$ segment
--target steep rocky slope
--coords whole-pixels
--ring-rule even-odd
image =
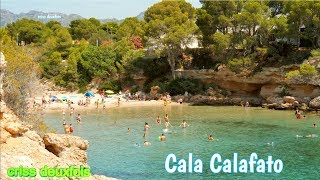
[[[0,142],[1,158],[1,179],[26,179],[24,178],[9,178],[7,175],[7,169],[13,167],[36,168],[38,170],[46,165],[50,167],[68,168],[70,166],[74,166],[78,167],[81,165],[85,167],[89,167],[87,163],[87,155],[86,151],[89,146],[89,142],[79,137],[66,134],[57,134],[49,133],[44,135],[44,137],[40,137],[36,132],[31,130],[32,127],[19,120],[10,110],[5,110],[4,119],[0,120],[1,128]],[[94,175],[87,178],[80,178],[83,179],[114,179],[103,176]],[[76,179],[78,178],[55,178],[57,179]],[[38,171],[36,179],[41,179]],[[47,177],[42,179],[48,179]],[[51,179],[56,179],[54,178],[48,178]]]

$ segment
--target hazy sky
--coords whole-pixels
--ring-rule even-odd
[[[12,12],[16,13],[27,12],[31,10],[35,10],[47,12],[59,12],[69,14],[78,14],[86,18],[90,17],[101,18],[113,18],[122,19],[126,17],[135,16],[144,11],[149,7],[160,0],[0,0],[1,4],[1,9],[6,9]],[[195,7],[201,7],[199,0],[187,0]]]

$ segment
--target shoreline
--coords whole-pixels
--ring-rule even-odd
[[[101,101],[101,97],[95,97],[90,99],[91,102],[88,106],[78,105],[78,101],[85,99],[83,98],[74,98],[73,100],[73,104],[69,105],[65,102],[52,102],[45,104],[44,103],[44,107],[39,103],[37,103],[38,107],[33,108],[29,108],[30,111],[33,112],[41,111],[45,113],[50,112],[54,112],[61,111],[62,114],[63,110],[66,114],[72,111],[71,108],[73,108],[73,111],[97,110],[106,110],[115,108],[130,107],[145,107],[156,106],[160,107],[165,105],[163,100],[128,100],[121,98],[119,107],[118,105],[118,101],[116,97],[118,97],[119,96],[114,96],[111,98],[107,98],[107,99],[103,104]],[[166,106],[184,106],[189,105],[189,103],[185,103],[181,104],[176,102],[170,101],[172,102],[168,102]],[[39,102],[40,97],[36,97],[34,101]],[[99,103],[97,109],[96,103],[97,99]],[[103,109],[104,104],[105,105],[105,109]],[[81,96],[77,96],[78,94],[75,96],[79,97]]]

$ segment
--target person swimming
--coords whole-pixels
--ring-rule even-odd
[[[185,128],[188,126],[189,126],[186,122],[186,120],[183,120],[183,121],[180,126],[180,127]]]
[[[156,120],[157,125],[158,124],[161,124],[161,119],[159,115]]]
[[[317,138],[319,136],[315,134],[310,134],[303,137],[310,138]]]
[[[270,142],[272,143],[266,143],[267,146],[274,146],[274,142]]]
[[[81,123],[81,117],[79,113],[76,119],[78,123]]]
[[[129,127],[127,131],[129,134],[131,131],[131,129]]]
[[[166,114],[164,120],[165,118],[165,122],[169,122],[169,119],[168,114]]]
[[[163,133],[161,136],[159,136],[160,141],[166,141],[166,137]]]
[[[213,141],[214,139],[212,135],[210,134],[208,138],[209,141]]]
[[[146,141],[144,141],[144,146],[150,146],[152,144],[150,142]]]
[[[313,128],[316,128],[317,127],[315,123],[313,124]]]
[[[147,122],[145,122],[144,129],[144,131],[148,131],[150,128],[150,127]]]
[[[298,110],[296,110],[296,117],[297,119],[301,119],[301,112]]]

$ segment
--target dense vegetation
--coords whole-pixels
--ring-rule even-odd
[[[198,92],[198,82],[182,79],[175,80],[173,72],[177,69],[187,69],[216,68],[221,64],[226,64],[232,71],[239,72],[247,71],[254,72],[265,66],[279,66],[288,64],[299,63],[308,58],[312,49],[314,53],[319,52],[320,44],[320,1],[240,1],[236,0],[224,1],[201,1],[203,7],[196,9],[184,1],[175,1],[163,0],[147,9],[143,20],[131,17],[126,19],[119,24],[114,22],[102,23],[95,18],[75,20],[70,23],[69,27],[63,27],[59,22],[53,21],[44,24],[38,21],[22,19],[12,23],[1,29],[1,43],[5,46],[4,52],[7,59],[12,61],[12,66],[18,66],[17,61],[21,62],[21,68],[26,68],[33,77],[38,71],[42,78],[50,79],[57,85],[64,87],[69,90],[79,90],[83,91],[88,87],[97,87],[101,89],[110,89],[116,91],[133,87],[138,90],[133,81],[134,76],[142,72],[147,79],[144,90],[149,91],[152,85],[163,86],[162,91],[166,90],[173,94],[178,94],[193,89]],[[301,66],[300,70],[287,74],[289,78],[297,75],[318,74],[317,68],[309,64]],[[187,47],[198,38],[200,47],[195,49]],[[27,76],[21,79],[17,75],[18,81],[22,81]],[[34,70],[37,66],[39,71]]]

